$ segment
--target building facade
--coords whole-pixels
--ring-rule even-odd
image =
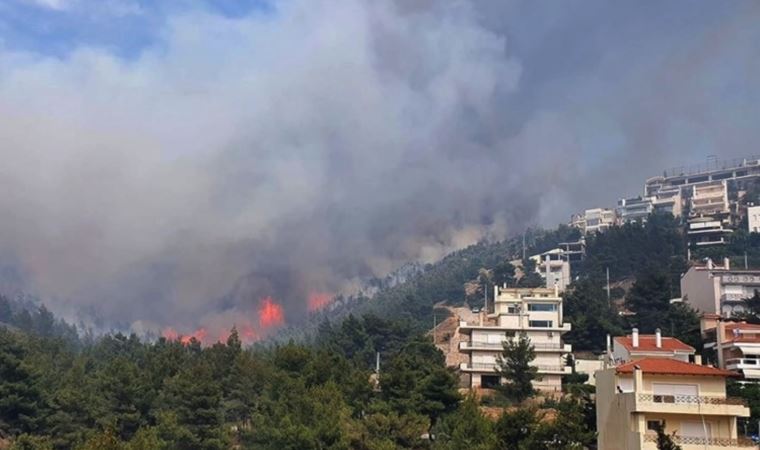
[[[737,417],[749,417],[750,412],[742,400],[726,397],[726,378],[734,375],[730,372],[707,366],[667,358],[645,358],[596,372],[596,396],[598,448],[606,450],[657,450],[655,429],[662,427],[683,450],[726,449],[757,448],[751,442],[738,437]]]
[[[536,389],[546,392],[561,392],[561,376],[572,372],[572,368],[566,364],[566,355],[572,351],[571,346],[563,343],[562,335],[571,329],[570,324],[563,322],[562,300],[557,289],[536,288],[532,289],[504,288],[494,287],[493,312],[481,314],[480,323],[476,324],[460,322],[460,352],[465,354],[468,362],[460,364],[461,372],[468,382],[470,387],[493,387],[503,382],[497,371],[497,362],[503,348],[503,342],[508,339],[517,339],[521,336],[528,337],[536,352],[536,358],[533,362],[541,378],[534,383]]]
[[[751,206],[747,208],[748,230],[751,233],[760,233],[760,206]]]
[[[538,255],[534,255],[529,258],[535,262],[535,270],[544,280],[545,287],[552,289],[557,286],[560,292],[564,291],[571,281],[571,266],[565,254],[561,249],[557,248]]]
[[[716,316],[711,316],[702,318],[702,332],[705,350],[714,351],[718,367],[735,372],[745,380],[752,381],[760,381],[760,325],[749,324],[745,322],[727,322]]]
[[[709,259],[705,265],[693,266],[681,277],[680,283],[682,296],[694,309],[707,314],[716,314],[725,318],[729,318],[744,310],[743,299],[751,298],[756,290],[760,290],[760,270],[741,270],[731,269],[729,260],[725,259],[723,265],[716,265]]]
[[[583,213],[572,215],[570,225],[581,230],[585,234],[605,231],[617,223],[617,214],[615,210],[606,208],[594,208],[585,210]]]

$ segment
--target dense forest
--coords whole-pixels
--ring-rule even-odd
[[[426,449],[513,449],[573,448],[593,442],[593,410],[587,396],[576,395],[502,413],[492,421],[478,409],[478,399],[460,396],[456,373],[444,366],[443,355],[423,336],[404,323],[388,321],[373,316],[349,317],[339,325],[323,324],[312,342],[243,349],[234,329],[227,342],[203,348],[196,340],[187,345],[162,339],[152,343],[141,341],[137,336],[109,335],[74,350],[61,338],[37,336],[0,328],[0,430],[9,449],[147,450],[160,449],[390,449],[401,448]],[[380,357],[380,376],[373,372],[378,353]],[[552,412],[552,420],[544,420],[548,410]]]

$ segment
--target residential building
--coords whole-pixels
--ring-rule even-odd
[[[702,320],[702,335],[705,342],[703,348],[715,352],[718,367],[735,372],[746,380],[760,380],[760,325],[750,324],[743,321],[735,322],[727,322],[715,315],[705,315]]]
[[[529,258],[535,262],[535,270],[545,281],[545,288],[553,288],[557,286],[560,292],[564,291],[571,281],[570,264],[566,257],[565,252],[558,248],[547,251],[538,255],[534,255]]]
[[[753,444],[738,437],[737,418],[750,416],[750,411],[741,399],[726,397],[726,378],[735,375],[731,372],[709,366],[664,358],[645,358],[596,372],[596,399],[598,448],[606,450],[657,450],[655,428],[662,427],[683,450],[726,449],[756,448]]]
[[[594,208],[585,210],[584,213],[572,215],[570,225],[581,230],[585,234],[605,231],[617,223],[617,215],[614,209],[602,208]]]
[[[668,213],[676,217],[681,217],[683,210],[683,197],[680,189],[672,189],[668,190],[662,190],[650,198],[651,199],[653,212],[658,213]]]
[[[621,336],[613,338],[613,346],[611,353],[615,364],[621,364],[645,358],[669,358],[685,362],[689,362],[695,354],[695,349],[676,338],[670,337],[663,337],[659,329],[653,335],[639,334],[638,329],[634,328],[631,335]]]
[[[462,321],[459,326],[460,340],[460,352],[465,354],[468,361],[460,365],[461,372],[467,384],[472,387],[493,387],[503,382],[497,371],[497,362],[503,348],[503,342],[508,339],[517,339],[521,336],[528,337],[536,352],[535,365],[541,378],[534,383],[537,389],[547,392],[561,392],[561,376],[572,372],[572,368],[566,365],[565,356],[572,350],[570,345],[563,343],[562,335],[571,329],[570,324],[563,321],[562,299],[557,288],[552,289],[540,288],[529,289],[511,288],[500,288],[496,286],[494,290],[493,312],[482,312],[479,324],[473,324]]]
[[[632,223],[634,222],[641,223],[646,221],[648,217],[654,210],[652,199],[648,197],[638,197],[622,199],[618,200],[617,214],[622,223]]]
[[[581,237],[578,241],[558,243],[558,247],[561,251],[562,256],[563,260],[567,261],[572,264],[573,263],[582,261],[585,257],[586,252],[585,247],[585,237],[581,236]]]
[[[725,245],[733,232],[729,213],[717,213],[713,215],[693,217],[688,219],[687,228],[687,238],[690,248],[719,245]]]
[[[725,258],[723,266],[716,266],[709,258],[705,265],[693,265],[681,278],[680,283],[682,296],[692,307],[703,313],[720,315],[725,318],[730,318],[735,314],[744,310],[743,300],[752,297],[755,291],[760,289],[760,270],[741,270],[731,269],[729,260]]]
[[[717,214],[725,214],[730,212],[729,206],[727,182],[723,180],[714,182],[693,185],[691,188],[691,193],[689,201],[689,217],[695,217],[711,216]]]
[[[751,206],[747,208],[748,230],[751,233],[760,233],[760,206]]]
[[[644,188],[644,195],[649,197],[658,195],[661,191],[668,191],[676,189],[689,190],[695,185],[723,181],[734,183],[741,182],[751,179],[760,177],[760,157],[750,157],[741,159],[725,160],[711,160],[707,164],[690,167],[675,168],[665,172],[662,176],[653,177],[646,180]]]

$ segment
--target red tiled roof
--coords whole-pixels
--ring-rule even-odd
[[[662,337],[662,347],[656,347],[656,335],[639,335],[639,346],[634,348],[631,335],[628,335],[624,337],[616,337],[615,341],[624,346],[628,351],[657,352],[664,352],[671,353],[674,351],[691,352],[695,352],[694,348],[673,337]]]
[[[633,361],[616,367],[616,373],[633,373],[635,366],[638,366],[646,374],[673,375],[715,376],[720,376],[727,377],[738,376],[736,373],[708,366],[695,364],[667,358],[646,358]]]

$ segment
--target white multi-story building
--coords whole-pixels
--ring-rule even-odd
[[[652,199],[648,197],[638,197],[622,199],[618,200],[617,214],[621,222],[626,223],[631,223],[636,222],[640,223],[645,222],[650,214],[654,211],[654,207]]]
[[[710,259],[705,266],[692,266],[681,278],[680,282],[682,297],[694,308],[702,313],[715,314],[728,318],[735,314],[743,311],[743,300],[752,297],[755,291],[760,289],[760,270],[739,270],[731,269],[729,260],[725,258],[723,266],[716,266]]]
[[[727,184],[725,180],[701,184],[693,185],[691,189],[689,216],[694,217],[711,216],[717,214],[724,214],[729,213],[729,205]]]
[[[751,233],[760,233],[760,206],[752,206],[747,208],[748,230]]]
[[[605,231],[616,224],[617,220],[617,215],[615,210],[606,208],[595,208],[585,210],[583,213],[572,215],[570,225],[581,230],[585,234]]]
[[[535,262],[535,271],[544,279],[546,288],[551,288],[558,287],[559,291],[563,293],[571,281],[571,269],[570,264],[562,250],[557,248],[538,255],[534,255],[529,258]]]
[[[460,352],[465,354],[469,361],[460,365],[460,369],[470,387],[491,387],[503,383],[497,371],[497,362],[505,340],[517,339],[521,336],[528,337],[536,352],[536,357],[533,363],[542,379],[535,382],[535,387],[541,391],[557,392],[561,391],[561,376],[572,372],[572,368],[566,364],[566,355],[572,351],[571,346],[563,343],[562,335],[571,329],[570,323],[563,323],[562,299],[557,289],[537,288],[533,289],[503,288],[494,287],[493,312],[481,315],[480,324],[460,323],[459,331],[461,335]]]

